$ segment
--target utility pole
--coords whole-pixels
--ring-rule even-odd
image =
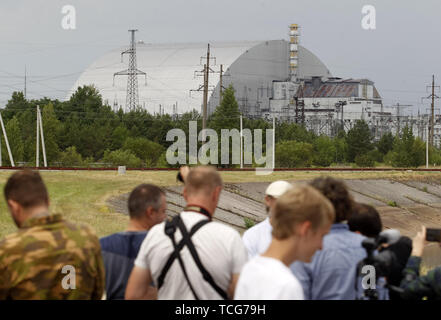
[[[208,44],[207,49],[207,53],[205,57],[200,57],[202,65],[202,60],[206,60],[203,71],[195,71],[195,77],[196,75],[200,76],[200,73],[203,73],[204,79],[203,85],[201,85],[198,89],[194,90],[190,90],[190,97],[192,91],[203,91],[203,95],[202,118],[202,130],[206,129],[206,125],[208,112],[207,107],[208,109],[208,91],[210,91],[209,80],[209,73],[215,73],[215,71],[210,68],[210,61],[211,59],[215,61],[214,64],[216,64],[216,57],[210,57],[210,44]],[[205,131],[203,131],[202,137],[202,141],[205,142]]]
[[[241,113],[240,118],[240,167],[242,170],[243,166],[243,133],[243,117]]]
[[[13,167],[15,167],[15,165],[12,154],[10,148],[8,140],[6,131],[4,125],[2,117],[0,112],[0,122],[2,130],[5,140],[5,141],[7,148],[8,153],[12,168]],[[1,157],[0,159],[0,166],[1,164]]]
[[[428,145],[429,145],[428,141],[429,139],[428,135],[429,127],[428,129],[428,125],[427,123],[426,130],[426,169],[429,168],[429,154],[428,149],[429,149]]]
[[[39,122],[39,126],[41,135],[42,149],[43,153],[44,167],[47,167],[47,162],[46,153],[44,137],[42,121],[42,118],[40,108],[37,106]]]
[[[36,166],[38,169],[39,165],[39,128],[40,130],[39,123],[39,106],[37,106],[37,114],[36,131]]]
[[[435,109],[434,105],[435,99],[439,99],[439,96],[435,95],[435,87],[439,88],[439,86],[435,86],[435,79],[433,74],[432,77],[432,84],[431,86],[427,86],[426,89],[431,87],[431,93],[428,97],[422,98],[425,99],[431,99],[431,110],[430,129],[430,135],[429,142],[431,146],[433,146],[434,128],[434,115]]]
[[[275,135],[276,131],[275,122],[275,117],[273,113],[273,148],[272,152],[273,162],[272,167],[274,171],[275,167],[275,146],[276,148],[275,141]]]
[[[221,64],[220,67],[220,73],[219,90],[219,104],[220,106],[222,102],[223,88],[223,64]]]
[[[219,106],[222,102],[223,96],[223,92],[226,88],[227,87],[223,86],[223,78],[231,75],[227,74],[224,75],[223,64],[220,65],[220,70],[217,72],[215,72],[220,74],[219,85]]]
[[[27,69],[25,64],[25,70],[24,85],[24,97],[26,101],[27,93]]]
[[[40,133],[41,135],[41,139],[42,149],[43,153],[44,167],[47,167],[47,163],[46,152],[45,147],[43,130],[42,119],[40,109],[38,105],[37,106],[37,116],[36,137],[36,166],[38,169],[39,165],[40,141],[39,142],[40,137]]]
[[[210,57],[210,44],[208,44],[207,48],[206,63],[204,67],[204,84],[203,105],[203,112],[202,116],[203,116],[202,126],[202,130],[206,129],[207,114],[208,98],[208,87],[209,83]],[[203,141],[205,141],[205,134],[203,134]]]
[[[136,49],[135,34],[138,30],[128,30],[131,34],[131,41],[129,49],[121,53],[121,63],[124,54],[129,54],[129,62],[128,69],[115,73],[114,72],[113,80],[114,82],[115,76],[126,75],[128,76],[127,84],[126,103],[126,111],[134,111],[138,108],[139,104],[138,85],[138,75],[145,75],[145,85],[147,85],[147,78],[146,73],[137,69]]]

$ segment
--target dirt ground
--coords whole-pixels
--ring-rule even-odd
[[[439,179],[428,178],[421,181],[411,181],[392,179],[353,179],[345,181],[355,201],[369,204],[375,206],[380,213],[385,228],[399,229],[402,235],[413,237],[423,224],[427,227],[441,228],[441,187]],[[270,182],[248,182],[246,183],[230,183],[225,185],[214,219],[230,225],[242,233],[246,229],[244,217],[257,223],[267,218],[263,203],[264,191]],[[181,195],[182,186],[165,187],[167,194],[168,216],[174,216],[183,209],[185,203]],[[441,264],[441,250],[438,245],[430,244],[425,252],[425,263],[427,267]],[[119,212],[127,214],[127,204],[128,193],[107,199],[108,206]],[[307,183],[307,180],[289,181],[295,183]]]

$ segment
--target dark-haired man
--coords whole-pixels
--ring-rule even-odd
[[[172,220],[159,224],[152,228],[142,244],[127,286],[125,297],[129,299],[141,299],[148,298],[148,289],[152,281],[158,289],[158,299],[170,300],[177,299],[189,300],[224,299],[233,297],[236,283],[240,272],[247,259],[247,253],[238,232],[229,226],[212,220],[218,203],[223,184],[219,174],[214,167],[201,166],[192,169],[182,176],[185,183],[183,194],[187,204],[186,208]]]
[[[373,207],[369,205],[361,203],[354,203],[353,210],[352,214],[348,221],[349,230],[360,234],[369,238],[375,238],[379,235],[382,230],[382,222],[379,214],[377,210]]]
[[[5,237],[0,243],[0,299],[101,299],[104,287],[104,271],[99,241],[91,228],[85,225],[77,225],[64,220],[60,214],[49,214],[49,196],[45,185],[38,171],[24,170],[14,173],[8,180],[4,189],[4,194],[9,211],[19,230]]]
[[[166,200],[165,193],[159,187],[149,184],[141,184],[134,189],[131,193],[128,200],[128,206],[130,219],[127,229],[123,232],[116,233],[100,239],[106,275],[106,298],[109,300],[123,300],[127,282],[133,267],[134,261],[139,251],[141,245],[146,236],[148,231],[155,225],[162,222],[166,217]],[[150,293],[154,299],[156,290],[150,287]]]
[[[306,263],[296,262],[290,267],[294,274],[301,281],[304,291],[305,299],[318,300],[353,300],[357,298],[357,292],[355,288],[356,270],[358,262],[366,257],[366,253],[361,244],[364,238],[362,235],[350,231],[347,222],[351,215],[353,208],[353,200],[343,181],[329,177],[324,178],[318,178],[312,181],[311,185],[322,193],[333,204],[335,211],[335,219],[329,233],[323,238],[323,249],[316,252],[311,263]]]

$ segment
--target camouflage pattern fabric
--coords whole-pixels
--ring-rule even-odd
[[[0,299],[101,299],[104,291],[104,271],[99,240],[90,227],[83,225],[75,225],[63,219],[60,214],[28,219],[18,231],[5,237],[0,243]],[[71,276],[75,270],[75,279]],[[70,270],[63,270],[63,266]]]
[[[403,299],[416,299],[420,300],[423,298],[441,300],[441,267],[438,267],[429,271],[425,276],[420,276],[419,273],[421,261],[421,257],[411,256],[408,261],[406,267],[403,272],[404,277],[400,285],[404,292],[400,294]]]

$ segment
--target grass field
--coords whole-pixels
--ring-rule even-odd
[[[126,226],[128,218],[120,213],[111,211],[106,205],[106,201],[109,197],[128,192],[137,185],[141,183],[152,183],[162,186],[176,185],[176,171],[129,171],[124,175],[118,175],[116,171],[41,171],[43,178],[48,187],[51,201],[51,212],[62,213],[64,217],[72,221],[86,223],[93,227],[99,236],[103,236],[115,232],[123,230]],[[281,179],[290,180],[302,180],[311,179],[323,175],[329,175],[344,179],[377,179],[381,178],[411,180],[440,179],[441,174],[432,172],[399,172],[395,171],[387,172],[319,172],[315,171],[279,172],[264,176],[258,176],[253,172],[239,172],[221,172],[224,182],[230,183],[249,182],[267,182]],[[15,226],[7,210],[3,196],[0,205],[0,238],[16,230]],[[0,186],[2,190],[7,179],[13,171],[0,171]]]

